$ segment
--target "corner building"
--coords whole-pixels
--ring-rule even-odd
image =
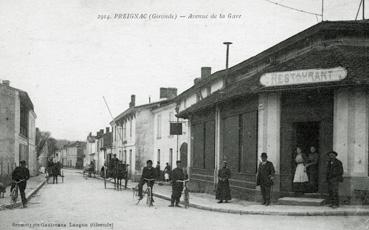
[[[316,146],[319,153],[319,174],[318,195],[324,197],[328,191],[325,181],[326,173],[327,152],[331,150],[338,152],[338,159],[342,161],[344,169],[344,182],[340,184],[340,195],[343,201],[354,203],[365,200],[369,193],[369,163],[368,158],[369,132],[369,20],[362,21],[347,21],[321,22],[242,62],[228,69],[213,74],[208,77],[223,75],[223,87],[204,99],[181,111],[177,116],[188,119],[191,126],[191,142],[190,147],[191,177],[195,190],[212,192],[217,179],[216,172],[224,159],[228,161],[233,175],[230,184],[234,196],[252,200],[258,199],[259,193],[256,187],[256,175],[261,153],[266,151],[276,170],[276,177],[273,192],[275,197],[293,196],[292,182],[294,173],[293,153],[297,145],[301,146],[304,152],[308,154],[310,145]]]

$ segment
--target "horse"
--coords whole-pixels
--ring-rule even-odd
[[[125,189],[127,189],[127,179],[128,181],[127,174],[127,165],[122,163],[123,162],[119,162],[115,168],[113,175],[114,173],[113,179],[114,177],[114,183],[115,187],[117,190],[121,190],[122,188],[122,179],[125,179]]]

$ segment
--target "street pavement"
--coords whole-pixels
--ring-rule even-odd
[[[65,170],[65,178],[64,183],[54,184],[45,184],[29,202],[28,208],[24,209],[19,208],[0,210],[0,229],[96,229],[194,229],[291,229],[295,230],[302,229],[369,229],[369,216],[344,216],[340,217],[330,216],[276,216],[254,215],[241,215],[213,212],[191,208],[172,208],[168,207],[169,202],[160,198],[155,199],[154,207],[147,207],[143,201],[137,205],[131,190],[117,191],[113,189],[113,185],[108,183],[108,188],[104,189],[103,181],[89,178],[85,180],[77,170]]]

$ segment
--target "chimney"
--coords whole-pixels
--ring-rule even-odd
[[[203,79],[211,75],[211,67],[201,67],[201,79]]]
[[[200,80],[200,78],[195,78],[194,81],[195,86]]]
[[[8,80],[3,80],[2,83],[3,85],[10,86],[10,81]]]
[[[129,104],[129,106],[130,108],[135,106],[135,95],[131,95],[131,100]]]
[[[109,133],[109,127],[106,127],[106,133]]]
[[[104,129],[100,129],[100,135],[103,135],[104,133]]]

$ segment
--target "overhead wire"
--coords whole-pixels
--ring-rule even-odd
[[[283,4],[269,0],[263,0],[265,1],[279,6],[282,7],[292,10],[303,13],[309,14],[311,15],[318,16],[322,17],[322,14],[315,13],[313,12],[307,11],[300,9],[288,6],[288,5]]]

